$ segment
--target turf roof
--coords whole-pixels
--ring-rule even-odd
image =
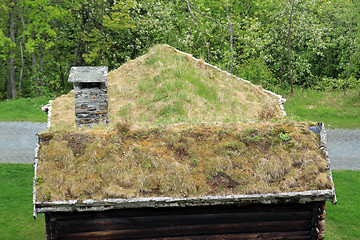
[[[129,130],[126,126],[118,125],[115,129],[49,132],[41,134],[42,141],[39,153],[37,196],[39,201],[54,201],[76,199],[135,198],[137,197],[195,197],[213,195],[271,193],[327,189],[331,189],[332,184],[328,176],[328,168],[326,160],[319,146],[319,136],[308,130],[309,124],[284,121],[278,124],[269,122],[245,124],[193,125],[183,124],[164,127]]]
[[[236,122],[253,121],[257,119],[269,119],[274,118],[279,119],[284,116],[279,104],[279,98],[265,91],[259,86],[255,86],[248,82],[241,80],[207,64],[202,60],[195,60],[191,55],[185,54],[165,45],[158,45],[149,50],[147,54],[126,63],[117,69],[109,73],[107,81],[108,89],[109,112],[110,126],[120,122],[130,122],[132,128],[157,126],[166,124],[181,123],[218,122]],[[75,128],[74,103],[73,91],[52,101],[53,108],[51,118],[51,127],[56,129],[61,128],[68,129]]]
[[[293,192],[312,190],[331,189],[333,184],[328,175],[329,169],[324,153],[320,149],[320,141],[319,136],[306,129],[315,123],[298,123],[283,119],[283,113],[279,105],[279,98],[264,91],[258,87],[204,64],[203,60],[196,60],[167,46],[156,46],[145,55],[127,63],[108,75],[109,112],[110,124],[89,127],[75,128],[73,92],[60,97],[52,102],[51,128],[41,135],[36,181],[36,201],[49,201],[118,198],[160,197],[199,197],[203,196],[266,193]]]

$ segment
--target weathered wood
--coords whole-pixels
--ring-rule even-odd
[[[333,184],[333,180],[332,173],[330,166],[331,166],[330,160],[330,157],[328,151],[327,137],[325,128],[325,124],[322,122],[320,124],[321,128],[320,135],[320,148],[323,152],[325,155],[328,166],[328,174],[331,181]],[[337,200],[335,192],[335,188],[333,185],[332,189],[333,193],[333,199],[331,200],[332,204],[336,204],[337,202]]]
[[[302,221],[289,221],[267,222],[253,222],[237,224],[227,224],[197,225],[175,226],[160,227],[117,230],[106,231],[88,232],[65,234],[60,237],[67,239],[84,239],[104,237],[107,238],[115,238],[129,239],[133,238],[158,237],[196,235],[202,235],[206,234],[210,235],[215,234],[240,233],[255,233],[279,231],[297,231],[309,228],[309,221],[300,220]]]
[[[289,221],[294,220],[310,220],[312,215],[308,212],[272,213],[273,214],[265,213],[256,213],[238,213],[230,214],[232,213],[222,214],[186,215],[185,216],[179,215],[163,216],[141,217],[132,217],[99,219],[77,220],[76,219],[65,222],[59,222],[57,227],[62,229],[62,232],[66,232],[71,231],[71,228],[76,227],[80,232],[80,230],[84,231],[92,229],[102,229],[107,230],[131,228],[136,228],[139,226],[143,227],[164,226],[168,226],[170,220],[172,225],[177,225],[186,223],[186,225],[198,224],[200,220],[204,224],[214,224],[218,222],[227,223],[231,223],[235,222],[240,223],[244,222],[267,221],[280,221],[285,219]],[[70,230],[67,226],[71,226]]]
[[[325,219],[325,212],[326,202],[316,202],[318,203],[314,203],[314,206],[312,215],[311,226],[312,226],[311,233],[311,237],[310,239],[318,240],[322,240],[324,239]]]
[[[50,218],[49,214],[45,214],[46,231],[47,240],[52,239],[51,236],[52,236],[52,232],[50,228],[50,220],[49,220]]]
[[[141,209],[129,209],[98,212],[74,213],[48,213],[46,221],[51,233],[48,233],[48,239],[146,239],[260,239],[317,239],[321,234],[321,211],[323,203],[316,202],[307,204],[273,205],[255,205],[236,207],[220,206],[204,207]]]
[[[239,223],[244,222],[267,221],[280,221],[286,219],[289,221],[294,220],[310,220],[312,215],[308,212],[301,211],[303,212],[278,212],[269,213],[265,212],[243,213],[225,213],[182,215],[156,216],[123,217],[119,218],[111,217],[89,216],[90,219],[79,219],[73,218],[73,219],[57,217],[58,222],[57,226],[63,233],[71,232],[72,228],[77,228],[78,231],[98,230],[102,229],[105,230],[137,228],[139,226],[143,227],[166,226],[170,223],[173,225],[187,224],[185,225],[197,224],[200,222],[203,224],[214,224],[218,222],[225,223],[231,223],[235,222]]]
[[[218,196],[209,196],[189,198],[156,197],[150,198],[122,199],[107,199],[99,201],[97,200],[88,200],[80,201],[76,200],[53,202],[36,202],[35,207],[37,212],[49,212],[98,211],[103,211],[115,209],[138,208],[145,208],[149,207],[153,208],[168,207],[189,207],[200,206],[223,205],[238,205],[261,204],[280,204],[303,203],[321,201],[333,201],[335,195],[334,191],[329,189],[330,190],[318,190],[299,192],[276,193],[264,194],[240,195]]]
[[[146,237],[173,236],[173,235],[177,236],[193,234],[195,235],[210,234],[237,233],[265,232],[280,231],[298,231],[309,228],[310,224],[310,221],[302,220],[296,221],[284,221],[262,222],[235,223],[219,224],[201,224],[201,222],[196,225],[172,225],[157,227],[156,226],[150,227],[144,226],[140,224],[135,228],[133,227],[126,228],[119,230],[106,230],[107,233],[114,234],[126,238],[138,236]],[[104,229],[94,232],[85,232],[70,234],[76,236],[98,235],[105,231]],[[60,234],[64,234],[62,230]]]
[[[268,233],[252,234],[254,233],[248,234],[230,234],[214,235],[192,236],[175,237],[157,238],[145,238],[142,240],[150,240],[155,239],[160,240],[184,240],[188,239],[209,240],[216,240],[220,239],[227,240],[267,240],[271,239],[275,240],[276,239],[299,240],[308,240],[310,236],[308,232],[306,231],[300,231],[296,232],[285,233],[281,232]]]

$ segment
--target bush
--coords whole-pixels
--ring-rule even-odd
[[[321,79],[319,79],[317,83],[315,83],[314,89],[317,90],[325,91],[344,90],[346,83],[346,78],[338,78],[324,77]],[[353,77],[348,78],[348,82],[347,89],[354,89],[359,87],[360,85],[360,79],[357,79]]]
[[[243,63],[236,72],[235,75],[236,75],[246,80],[248,80],[257,85],[262,85],[262,87],[269,90],[273,90],[277,88],[279,84],[279,80],[275,78],[274,74],[271,71],[267,66],[263,60],[259,58],[250,58]]]

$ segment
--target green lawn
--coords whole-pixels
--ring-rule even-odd
[[[337,197],[338,203],[335,205],[327,204],[326,213],[326,223],[325,227],[326,239],[330,240],[351,239],[351,240],[360,239],[360,203],[359,205],[360,197],[360,192],[358,188],[360,185],[360,171],[340,170],[337,171],[333,171],[333,176],[335,184],[335,189]]]
[[[32,216],[33,205],[32,204],[32,189],[33,167],[29,164],[0,164],[0,217],[0,239],[35,239],[33,240],[45,239],[45,226],[43,214],[40,214],[38,219],[34,220]],[[357,188],[360,184],[360,171],[351,171],[339,170],[333,172],[338,202],[337,206],[327,203],[326,216],[326,227],[325,231],[327,240],[350,239],[360,239],[360,231],[358,227],[360,216],[360,206],[358,203],[360,200],[360,193]]]
[[[0,102],[0,121],[6,122],[15,121],[43,122],[47,122],[47,114],[41,111],[41,107],[49,103],[49,98],[21,98],[16,100],[7,100]]]
[[[45,227],[44,216],[43,214],[39,215],[39,219],[33,220],[32,189],[32,184],[34,172],[32,164],[7,164],[1,163],[0,168],[0,239],[7,239],[11,240],[20,239],[31,239],[38,240],[45,239]]]
[[[316,90],[306,89],[295,89],[293,95],[283,95],[287,100],[284,106],[286,111],[289,116],[301,121],[310,120],[308,121],[324,122],[326,127],[337,128],[347,128],[351,129],[360,128],[360,105],[359,90],[349,90],[345,97],[342,91],[324,92]]]

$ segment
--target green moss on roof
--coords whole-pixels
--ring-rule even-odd
[[[138,197],[190,197],[215,195],[271,193],[325,189],[331,189],[332,184],[327,174],[328,168],[324,154],[320,151],[319,136],[306,129],[312,123],[298,123],[287,121],[277,123],[265,122],[261,123],[211,124],[185,124],[130,130],[124,123],[105,130],[93,130],[55,131],[41,134],[42,140],[39,153],[37,196],[37,201],[49,201],[79,199],[131,198]]]

